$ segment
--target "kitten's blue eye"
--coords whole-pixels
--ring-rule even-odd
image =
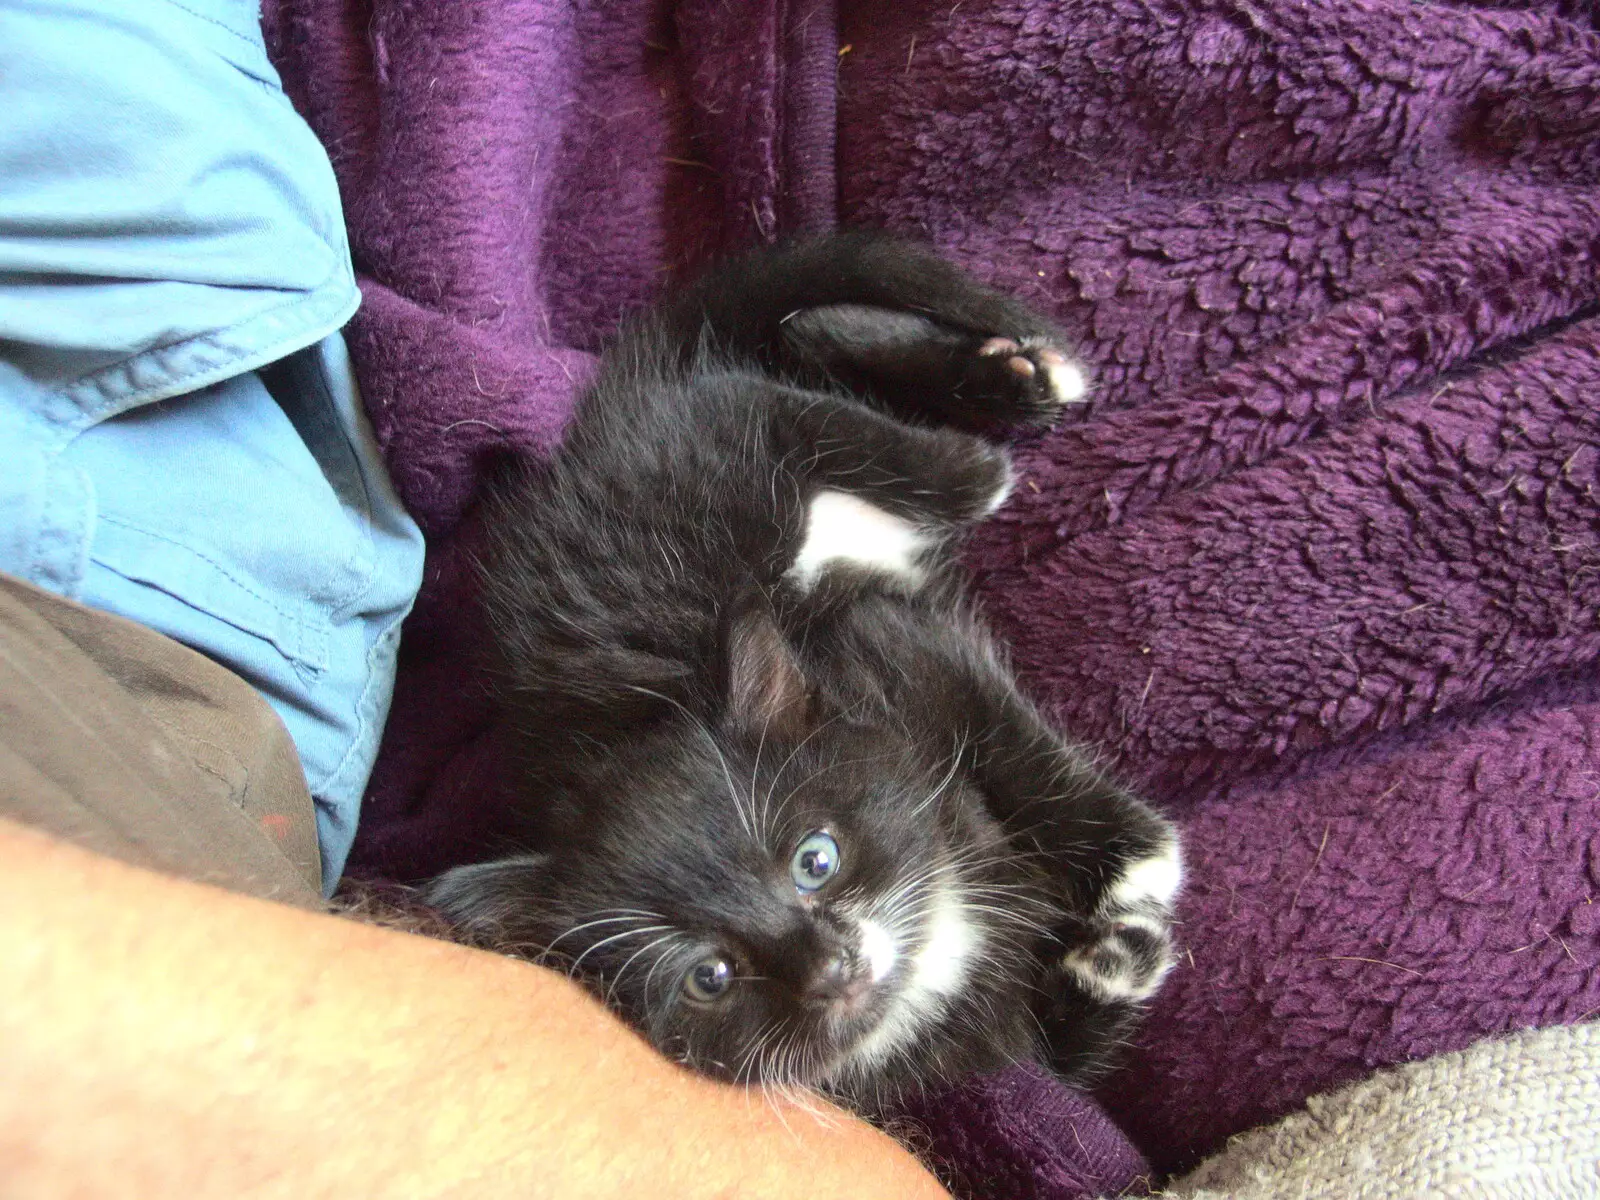
[[[711,1002],[720,998],[727,990],[731,982],[733,973],[732,965],[723,956],[712,954],[702,959],[693,965],[683,978],[682,989],[689,998],[702,1002]]]
[[[807,836],[799,845],[790,866],[791,877],[796,887],[803,893],[813,892],[821,888],[838,870],[840,857],[839,848],[833,837],[822,831],[815,831]]]

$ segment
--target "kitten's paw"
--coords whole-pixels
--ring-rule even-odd
[[[953,430],[930,431],[921,465],[925,477],[912,502],[938,524],[966,525],[988,518],[1001,508],[1014,490],[1017,478],[1008,449],[973,435]]]
[[[1001,454],[999,464],[1001,471],[1000,477],[989,496],[980,515],[984,518],[994,515],[1004,504],[1014,490],[1017,476],[1008,454]]]
[[[1049,424],[1065,406],[1085,400],[1089,386],[1084,370],[1046,339],[1034,337],[1015,339],[995,335],[978,343],[965,369],[967,390],[990,400],[998,410],[995,415],[1006,421]]]
[[[1141,1003],[1153,996],[1172,965],[1174,952],[1171,931],[1174,903],[1182,878],[1181,852],[1176,837],[1171,837],[1150,854],[1130,863],[1107,884],[1093,916],[1083,921],[1069,938],[1069,947],[1057,964],[1065,980],[1099,1001]]]
[[[1169,921],[1155,917],[1138,915],[1104,923],[1098,939],[1070,950],[1060,960],[1059,969],[1067,979],[1095,999],[1106,1002],[1142,1003],[1154,995],[1172,965],[1173,953]]]

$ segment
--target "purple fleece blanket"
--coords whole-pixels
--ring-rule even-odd
[[[425,589],[407,629],[392,718],[353,862],[360,873],[411,879],[476,850],[497,795],[494,713],[470,664],[480,638],[469,579],[474,489],[490,455],[548,451],[596,350],[621,316],[715,250],[843,221],[915,233],[1058,315],[1099,371],[1095,401],[1081,419],[1020,449],[1025,482],[973,551],[985,601],[1033,691],[1077,735],[1100,743],[1184,824],[1191,863],[1181,960],[1126,1068],[1090,1100],[1021,1069],[918,1108],[931,1149],[977,1192],[1057,1198],[1127,1188],[1190,1163],[1234,1134],[1373,1069],[1516,1028],[1586,1020],[1600,1011],[1600,34],[1585,0],[762,0],[277,0],[265,19],[289,92],[328,145],[340,177],[366,303],[349,332],[373,420],[402,493],[432,541]]]

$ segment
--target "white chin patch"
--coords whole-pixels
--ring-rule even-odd
[[[906,979],[881,1022],[850,1052],[851,1061],[873,1068],[921,1035],[931,1019],[937,1019],[942,1012],[944,999],[964,987],[973,961],[982,946],[979,933],[966,918],[955,890],[942,883],[937,884],[925,917],[927,938],[910,956],[905,968]],[[871,919],[860,920],[863,950],[872,964],[876,981],[880,962],[868,940],[880,934],[888,942],[889,952],[895,954],[893,936]],[[895,965],[890,959],[883,974]]]
[[[948,887],[938,887],[928,914],[928,939],[914,955],[908,994],[916,993],[919,1000],[925,996],[953,994],[964,984],[967,966],[978,945],[978,935],[963,913],[961,904]]]
[[[894,515],[851,493],[829,489],[818,492],[809,503],[803,544],[785,576],[803,591],[809,591],[829,565],[844,564],[896,578],[912,588],[920,587],[926,575],[919,564],[922,554],[934,544],[935,536],[905,519]]]
[[[872,983],[881,982],[892,970],[899,956],[893,937],[877,922],[864,919],[859,924],[861,949],[870,966]]]

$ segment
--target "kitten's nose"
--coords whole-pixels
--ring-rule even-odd
[[[835,953],[827,959],[813,975],[806,989],[805,998],[813,1003],[854,1002],[859,1000],[870,986],[870,981],[848,957]]]

